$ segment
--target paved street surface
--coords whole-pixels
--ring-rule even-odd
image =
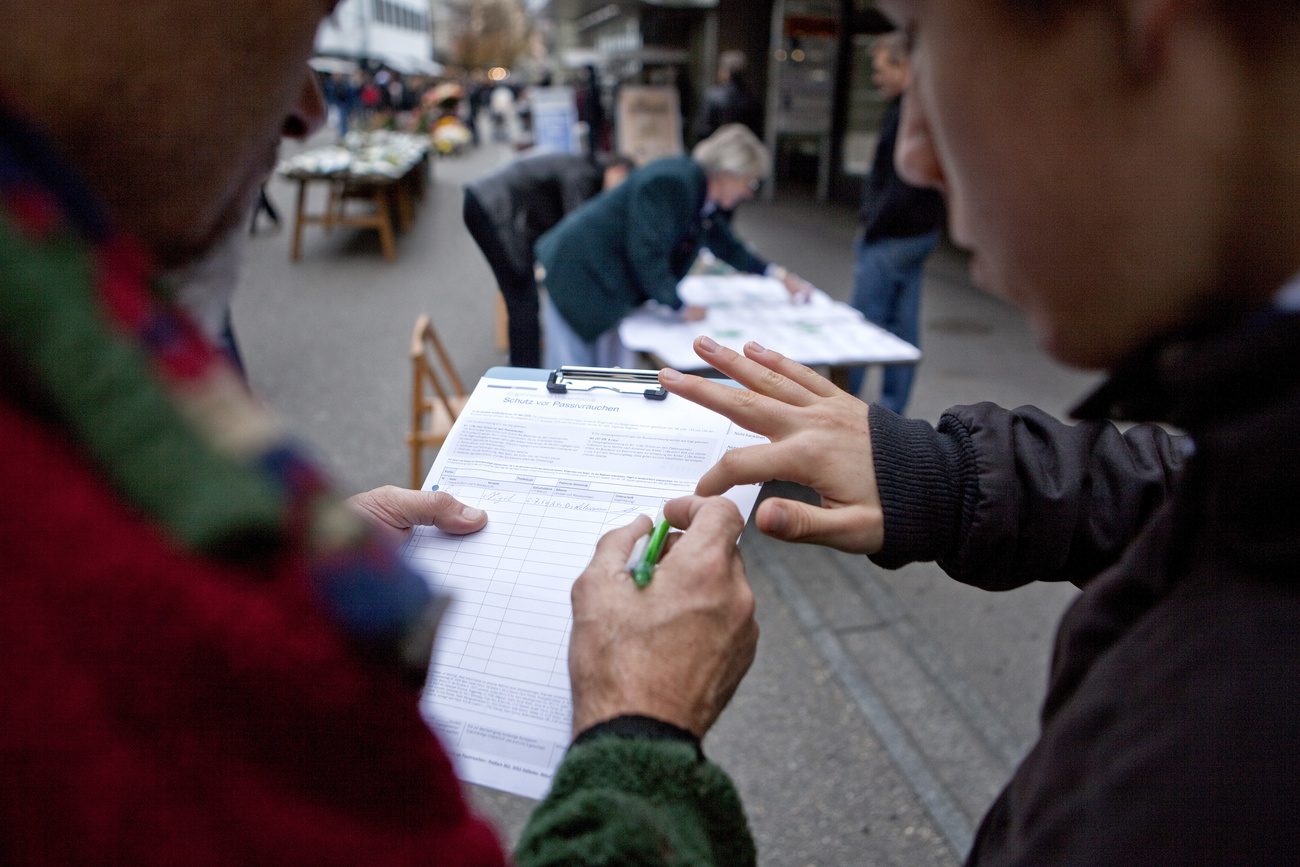
[[[704,747],[737,781],[765,865],[958,864],[982,814],[1035,736],[1053,632],[1073,588],[1048,583],[994,595],[958,584],[930,564],[889,572],[876,569],[864,558],[766,540],[750,528],[741,542],[763,629],[757,662]],[[428,311],[468,386],[507,357],[493,347],[494,280],[461,220],[462,185],[511,156],[498,145],[437,161],[433,183],[410,233],[398,239],[398,261],[384,262],[374,232],[308,227],[300,263],[288,262],[292,190],[279,180],[269,187],[286,225],[249,239],[247,275],[234,309],[235,326],[253,385],[321,455],[348,492],[407,481],[410,372],[407,348],[416,314]],[[1062,369],[1037,350],[1015,311],[969,287],[961,255],[941,248],[928,267],[923,308],[922,362],[909,412],[934,422],[947,406],[989,399],[1010,406],[1031,403],[1063,416],[1096,377]],[[841,300],[849,295],[855,215],[850,209],[801,201],[746,204],[738,214],[738,232],[765,256],[786,265]],[[533,802],[475,787],[472,797],[513,843]]]

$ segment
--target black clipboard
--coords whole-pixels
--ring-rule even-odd
[[[547,391],[562,395],[570,391],[587,391],[603,389],[625,394],[641,394],[648,400],[664,400],[668,393],[658,381],[658,371],[633,369],[572,366],[567,365],[550,372],[547,381]]]

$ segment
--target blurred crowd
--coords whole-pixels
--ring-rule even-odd
[[[457,71],[441,76],[409,75],[386,68],[375,70],[358,68],[351,72],[317,72],[318,80],[328,109],[329,123],[340,138],[352,130],[388,129],[429,134],[437,150],[446,156],[460,153],[467,147],[476,146],[486,137],[522,150],[532,143],[530,96],[532,85],[514,77],[493,81],[483,70]],[[588,67],[573,83],[578,117],[591,131],[586,143],[592,152],[608,149],[609,136],[595,72]],[[550,77],[538,81],[538,86],[550,86]]]

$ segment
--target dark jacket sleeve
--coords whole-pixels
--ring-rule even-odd
[[[584,158],[566,165],[561,172],[557,172],[563,213],[567,214],[598,194],[602,191],[603,171]]]
[[[755,255],[731,231],[726,220],[714,216],[708,220],[702,236],[702,245],[708,247],[717,257],[743,272],[752,273],[763,273],[768,263]]]
[[[510,185],[508,176],[499,173],[479,180],[466,186],[463,212],[466,225],[496,273],[508,272],[514,274],[526,273],[531,269],[532,253],[529,239],[518,231],[517,223],[522,223],[523,212],[517,205],[517,200]]]
[[[990,590],[1011,589],[1037,580],[1068,581],[1081,585],[1115,561],[1164,500],[1184,461],[1183,440],[1154,425],[1138,425],[1123,433],[1107,421],[1064,424],[1032,406],[1009,411],[988,403],[948,410],[935,428],[923,421],[904,419],[877,406],[870,407],[872,448],[884,514],[884,548],[871,559],[885,568],[896,568],[909,562],[934,560],[955,579]]]
[[[873,167],[864,184],[860,218],[863,228],[863,238],[868,241],[884,238],[906,238],[929,233],[941,229],[947,219],[943,196],[936,190],[910,186],[898,174],[893,163],[901,114],[901,102],[897,99],[890,103],[881,122],[880,137],[873,161]]]
[[[722,769],[702,759],[693,745],[670,741],[603,737],[572,747],[557,772],[550,792],[535,810],[523,832],[515,856],[519,867],[543,867],[547,865],[697,865],[701,867],[747,867],[756,863],[756,853],[738,795]]]

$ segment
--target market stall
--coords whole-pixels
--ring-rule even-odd
[[[430,172],[428,137],[381,130],[367,133],[349,132],[338,144],[306,151],[282,162],[277,169],[278,173],[298,184],[290,258],[295,262],[300,258],[302,233],[304,225],[322,225],[327,232],[338,226],[377,229],[385,258],[390,261],[396,258],[395,232],[408,230],[414,218],[414,204],[423,194]],[[314,181],[329,185],[325,211],[313,213],[308,210],[308,189]],[[346,204],[352,201],[368,202],[371,207],[362,213],[350,212]]]

